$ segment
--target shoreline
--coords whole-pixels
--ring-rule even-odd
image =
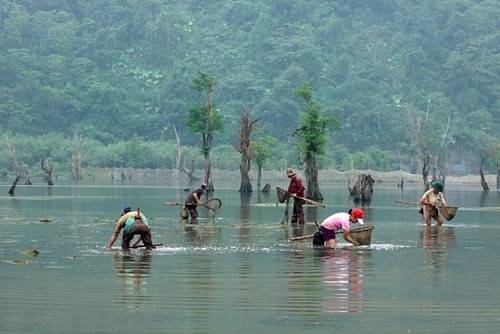
[[[185,174],[171,169],[146,169],[124,168],[85,168],[81,182],[75,182],[67,175],[54,177],[55,186],[75,184],[86,185],[136,185],[167,185],[188,186],[189,180]],[[356,181],[359,174],[370,174],[377,184],[398,186],[402,178],[405,186],[423,186],[421,175],[413,174],[403,171],[394,171],[386,172],[367,170],[338,171],[333,169],[319,170],[318,177],[318,182],[337,185],[348,184],[349,180]],[[446,184],[452,186],[473,186],[481,189],[480,174],[474,175],[446,176]],[[240,172],[214,169],[213,174],[214,184],[240,183]],[[267,183],[281,186],[288,183],[284,171],[270,171],[263,171],[261,188]],[[496,183],[497,175],[489,174],[484,176],[491,190],[496,190]],[[47,185],[41,175],[35,175],[30,178],[34,185]],[[250,173],[252,184],[256,188],[257,173],[253,169]],[[8,177],[0,182],[4,185],[12,185],[12,180]],[[198,177],[194,182],[194,186],[200,181],[201,169],[194,174]],[[299,176],[304,180],[304,174],[302,170],[296,170]]]

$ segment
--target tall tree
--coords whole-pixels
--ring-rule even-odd
[[[202,151],[204,158],[204,173],[203,180],[207,185],[207,192],[213,192],[214,186],[211,174],[211,164],[210,153],[213,146],[214,137],[214,133],[222,130],[224,125],[222,113],[216,107],[213,101],[214,90],[217,82],[214,77],[206,73],[201,73],[194,79],[192,88],[198,92],[203,100],[202,106],[192,108],[189,112],[187,123],[188,127],[192,132],[201,134],[202,138]]]
[[[304,165],[304,171],[306,179],[306,197],[319,200],[323,199],[319,186],[318,179],[318,173],[317,158],[325,153],[325,146],[327,142],[327,131],[333,125],[338,126],[337,120],[332,116],[327,115],[323,112],[320,103],[312,99],[312,90],[309,84],[305,83],[300,88],[296,90],[296,95],[302,98],[304,108],[300,115],[299,123],[299,127],[294,133],[300,138],[299,143],[299,152],[301,161]]]
[[[251,120],[249,113],[248,107],[244,106],[240,122],[241,124],[239,135],[238,142],[236,146],[237,151],[241,154],[240,169],[241,178],[241,182],[239,192],[252,192],[252,186],[249,174],[253,151],[251,139],[251,135],[255,125],[258,121],[257,119]]]

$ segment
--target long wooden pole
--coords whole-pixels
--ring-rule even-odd
[[[307,203],[318,206],[325,207],[327,206],[322,203],[318,202],[302,197],[294,195],[290,193],[286,190],[282,188],[278,187],[277,188],[287,193],[291,196],[295,198],[297,198],[303,200]]]
[[[419,202],[416,202],[400,200],[395,200],[396,203],[412,205],[418,206],[422,206],[423,205]],[[448,208],[459,208],[455,206],[437,206],[439,209],[439,207]],[[433,205],[428,204],[424,204],[424,205],[433,206]]]

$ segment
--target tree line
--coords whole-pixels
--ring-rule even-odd
[[[200,139],[188,122],[195,106],[200,106],[200,91],[192,88],[199,73],[210,73],[218,81],[212,97],[224,121],[224,128],[212,142],[215,151],[220,150],[229,168],[237,168],[241,161],[235,146],[238,142],[242,109],[246,107],[261,133],[258,137],[273,143],[273,161],[267,163],[270,169],[284,161],[301,166],[305,163],[298,129],[307,102],[295,92],[308,83],[325,115],[338,121],[325,138],[325,152],[317,156],[318,167],[394,170],[399,168],[422,174],[424,178],[445,178],[448,173],[499,172],[498,100],[500,67],[498,49],[500,10],[495,1],[448,0],[440,1],[381,0],[367,1],[352,0],[303,2],[299,1],[235,1],[218,3],[210,1],[90,1],[80,2],[0,0],[0,129],[5,136],[1,149],[11,156],[7,142],[14,144],[21,167],[36,169],[45,156],[61,170],[78,171],[78,144],[82,150],[81,161],[82,166],[123,166],[153,168],[174,166],[178,149],[174,132],[178,134],[191,157],[187,159],[203,166],[206,161],[198,147]],[[13,170],[11,158],[0,160],[2,173]],[[53,137],[58,137],[58,145],[49,152],[42,145]]]

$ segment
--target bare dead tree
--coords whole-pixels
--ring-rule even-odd
[[[194,174],[195,170],[195,159],[192,159],[190,163],[190,167],[188,168],[185,167],[184,160],[184,154],[182,154],[181,158],[182,160],[181,167],[180,171],[184,173],[185,173],[188,178],[188,182],[191,187],[193,184],[197,179]]]
[[[75,144],[72,155],[72,179],[78,182],[82,179],[82,167],[83,145],[83,140],[79,135],[77,130],[74,131],[74,136]]]
[[[32,183],[29,176],[27,168],[24,166],[20,166],[20,165],[17,160],[16,153],[16,149],[15,144],[11,142],[7,136],[6,137],[6,145],[11,159],[12,167],[13,171],[16,176],[16,185],[19,181],[23,180],[25,185],[31,185]],[[15,186],[14,184],[14,188],[15,190]]]
[[[421,172],[423,184],[425,189],[428,190],[429,187],[428,178],[431,166],[431,155],[429,154],[427,146],[424,143],[422,139],[422,119],[417,115],[411,109],[408,105],[403,105],[404,109],[407,111],[408,123],[408,128],[410,133],[410,137],[413,145],[415,149],[416,160],[418,168]],[[429,112],[429,105],[425,115],[424,123],[427,121]]]
[[[175,123],[173,126],[176,140],[176,146],[175,165],[174,169],[175,171],[175,176],[177,179],[178,175],[178,174],[181,170],[182,166],[182,154],[183,152],[181,144],[180,136],[176,128]]]
[[[47,183],[50,186],[54,185],[52,176],[53,170],[53,166],[49,164],[49,160],[47,157],[43,157],[41,160],[41,168],[44,172],[44,179]]]
[[[249,175],[252,156],[252,147],[250,138],[253,129],[258,120],[251,120],[247,106],[244,106],[240,122],[241,124],[238,142],[236,146],[236,150],[241,154],[240,168],[241,182],[239,192],[252,192],[252,186],[251,181]]]
[[[481,181],[481,185],[484,191],[488,191],[489,189],[489,187],[487,183],[485,178],[483,168],[484,170],[484,165],[486,160],[485,157],[481,157],[480,162],[480,166],[479,170]]]
[[[497,168],[496,179],[496,189],[500,189],[500,167]]]
[[[15,192],[17,184],[21,177],[22,176],[18,175],[10,188],[8,192],[8,193],[10,196],[14,196],[15,194]]]

